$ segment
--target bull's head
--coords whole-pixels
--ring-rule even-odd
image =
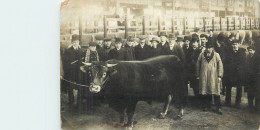
[[[103,89],[105,85],[104,84],[109,80],[110,76],[111,76],[117,72],[114,68],[111,67],[118,65],[116,64],[109,64],[106,62],[95,62],[89,63],[81,62],[85,65],[80,67],[81,71],[82,71],[88,75],[89,76],[86,76],[90,78],[86,79],[90,81],[90,85],[89,88],[90,92],[97,93],[101,91],[101,89]]]

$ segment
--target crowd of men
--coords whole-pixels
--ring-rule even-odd
[[[203,111],[208,111],[211,107],[212,96],[214,98],[216,109],[216,113],[222,114],[221,108],[220,95],[221,94],[225,95],[225,105],[231,106],[231,93],[232,87],[236,87],[236,95],[235,106],[240,107],[242,92],[242,86],[244,86],[245,90],[248,94],[248,108],[253,111],[260,111],[260,57],[254,46],[249,46],[246,48],[242,48],[238,39],[233,34],[227,37],[221,33],[216,37],[211,34],[195,34],[184,36],[176,36],[173,34],[166,35],[165,31],[158,34],[158,36],[154,36],[150,41],[145,35],[141,35],[138,39],[130,36],[125,40],[118,38],[113,39],[96,37],[95,42],[90,42],[88,49],[82,49],[79,43],[79,35],[72,35],[72,40],[71,44],[65,52],[62,57],[64,72],[64,79],[66,79],[79,84],[88,84],[86,80],[86,76],[81,73],[79,69],[83,62],[90,63],[94,61],[105,61],[113,59],[121,61],[138,61],[162,55],[176,55],[184,63],[186,84],[193,88],[194,95],[201,98]],[[86,100],[85,97],[94,98],[88,90],[83,87],[76,87],[69,83],[66,83],[64,89],[68,93],[70,106],[74,103],[73,89],[78,89],[77,100],[78,107],[81,105],[89,107],[97,103],[95,99]],[[103,96],[95,96],[95,98],[100,98]],[[255,44],[260,44],[258,40]],[[85,103],[88,105],[83,105]]]

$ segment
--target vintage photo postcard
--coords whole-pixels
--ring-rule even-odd
[[[61,129],[113,130],[122,129],[152,130],[187,129],[260,129],[260,17],[260,1],[256,0],[63,0],[60,9],[60,97]]]

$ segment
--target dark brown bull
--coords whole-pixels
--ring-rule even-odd
[[[156,98],[161,97],[165,102],[162,114],[161,112],[159,116],[163,118],[166,116],[170,103],[173,98],[180,112],[178,117],[183,117],[183,109],[187,92],[187,89],[184,84],[183,77],[184,72],[183,64],[178,57],[174,56],[160,56],[143,61],[122,61],[115,64],[108,64],[109,61],[105,62],[94,62],[81,67],[81,71],[89,73],[91,78],[90,83],[90,92],[97,93],[104,90],[105,97],[109,106],[115,110],[120,113],[120,123],[124,123],[124,110],[126,109],[128,120],[126,126],[133,126],[133,122],[132,120],[136,106],[137,102],[142,100],[150,102]]]

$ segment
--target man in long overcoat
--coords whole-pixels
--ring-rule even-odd
[[[80,78],[79,76],[81,61],[83,61],[83,50],[82,52],[81,47],[79,44],[79,35],[72,35],[72,38],[71,43],[68,48],[69,49],[65,50],[63,57],[63,58],[64,78],[72,82],[80,83]],[[70,107],[72,107],[74,100],[73,89],[77,89],[75,85],[68,83],[65,84],[65,85],[67,89],[68,94],[69,102]]]
[[[239,41],[237,40],[233,40],[232,42],[231,40],[232,46],[232,50],[226,53],[225,60],[225,64],[224,69],[225,71],[224,78],[226,85],[226,92],[225,105],[230,106],[231,106],[231,91],[232,87],[236,87],[237,89],[235,105],[237,107],[239,107],[241,102],[242,90],[242,86],[245,85],[246,73],[245,74],[246,68],[246,53],[244,48],[239,48]]]
[[[254,108],[253,102],[255,98],[255,107],[258,108],[260,107],[260,98],[259,86],[257,86],[257,81],[259,76],[260,70],[260,56],[255,52],[255,48],[252,46],[251,46],[247,48],[249,53],[247,59],[247,84],[246,91],[248,92],[247,97],[248,95],[248,105],[249,109],[253,110]]]
[[[201,94],[202,98],[201,100],[203,104],[203,111],[207,111],[208,108],[209,110],[211,106],[212,95],[214,96],[216,107],[216,111],[218,114],[222,114],[221,109],[220,94],[221,88],[221,79],[223,76],[223,65],[220,57],[219,54],[214,51],[213,52],[213,47],[214,47],[212,43],[208,42],[206,45],[206,49],[202,54],[201,52],[197,61],[196,68],[196,75],[199,80],[199,93]]]

